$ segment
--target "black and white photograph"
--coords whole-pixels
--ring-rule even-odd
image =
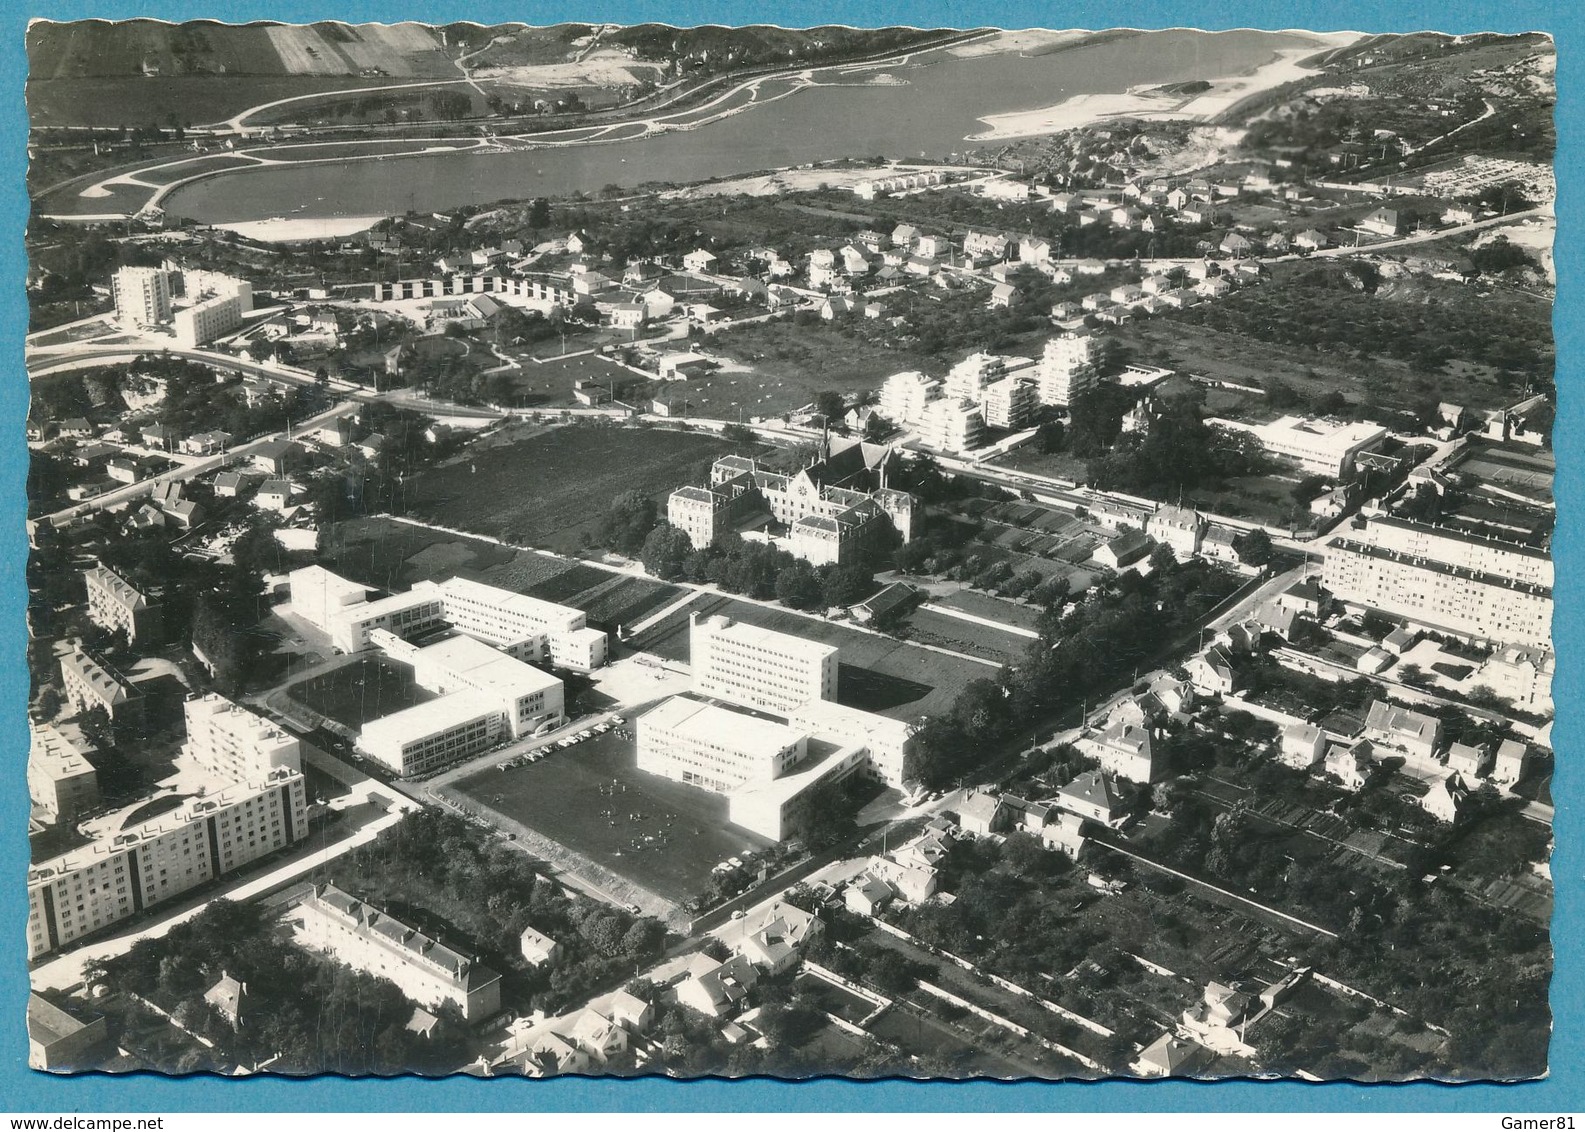
[[[27,711],[27,868],[28,1064],[46,1074],[987,1080],[1533,1081],[1549,1074],[1552,969],[1555,45],[1548,34],[623,24],[230,23],[37,19],[26,28]]]

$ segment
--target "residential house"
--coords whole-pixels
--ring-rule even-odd
[[[562,944],[531,926],[526,926],[520,935],[520,951],[525,961],[532,967],[553,966],[559,962],[563,953]]]
[[[242,1028],[247,992],[246,984],[238,981],[223,970],[220,979],[209,988],[203,996],[206,1003],[211,1007],[236,1030]]]
[[[274,478],[266,481],[260,488],[253,500],[255,506],[265,510],[285,512],[292,506],[292,501],[296,488],[290,480],[282,478]]]
[[[1157,766],[1153,754],[1151,733],[1147,728],[1125,723],[1109,726],[1097,739],[1088,741],[1086,752],[1099,759],[1102,770],[1121,778],[1140,783],[1150,783],[1160,776],[1161,768]]]
[[[1022,298],[1021,294],[1018,289],[1009,283],[1002,283],[993,287],[988,304],[991,309],[1009,309],[1019,304]]]
[[[1340,781],[1344,788],[1351,791],[1357,791],[1362,788],[1374,765],[1372,744],[1364,738],[1345,743],[1332,743],[1328,747],[1325,763],[1325,771]]]
[[[1230,654],[1222,645],[1213,645],[1204,652],[1191,658],[1186,666],[1195,690],[1208,695],[1228,696],[1236,691],[1239,681],[1238,671]]]
[[[1072,861],[1078,860],[1087,841],[1082,832],[1085,817],[1076,812],[1063,812],[1056,815],[1056,820],[1044,827],[1039,835],[1047,848],[1061,852]]]
[[[1221,241],[1219,248],[1222,254],[1236,258],[1240,258],[1252,254],[1255,250],[1255,246],[1251,240],[1238,232],[1228,232]]]
[[[1059,789],[1056,804],[1058,808],[1083,819],[1091,820],[1109,827],[1115,827],[1125,819],[1126,815],[1117,796],[1114,785],[1102,771],[1087,771]]]
[[[1473,745],[1455,741],[1449,747],[1446,763],[1449,771],[1457,774],[1466,780],[1476,780],[1486,778],[1493,766],[1494,758],[1492,749],[1486,745]]]
[[[1365,231],[1376,235],[1391,238],[1400,234],[1401,222],[1399,213],[1392,209],[1382,208],[1371,213],[1359,222],[1359,228]]]
[[[1456,822],[1469,797],[1471,791],[1461,776],[1454,771],[1436,784],[1421,799],[1421,806],[1441,823],[1451,824]]]
[[[1442,740],[1442,722],[1433,716],[1403,708],[1382,700],[1373,700],[1367,713],[1365,734],[1376,744],[1393,748],[1413,757],[1432,759]]]
[[[710,270],[717,261],[717,257],[709,251],[704,249],[698,249],[685,255],[682,260],[683,265],[686,270],[694,272],[705,272]]]
[[[687,977],[676,986],[674,994],[678,1004],[697,1010],[710,1017],[719,1018],[734,1014],[760,978],[754,964],[741,955],[734,955],[724,962],[719,962],[701,954],[689,965]]]
[[[1290,725],[1283,731],[1279,761],[1285,765],[1300,770],[1308,770],[1324,759],[1326,736],[1322,729],[1314,724],[1299,722]]]
[[[850,880],[843,890],[844,907],[858,915],[872,917],[893,900],[894,894],[890,886],[880,879],[866,872]]]
[[[1206,525],[1205,520],[1192,509],[1169,505],[1161,508],[1147,521],[1145,532],[1149,537],[1171,549],[1180,561],[1185,561],[1198,553]]]
[[[726,942],[738,953],[773,976],[785,972],[799,963],[803,946],[821,933],[824,925],[819,918],[790,904],[778,900],[753,917],[737,921],[733,925],[741,933]]]
[[[1006,827],[1008,813],[1001,799],[993,794],[975,792],[968,795],[958,808],[959,826],[967,832],[982,835],[999,832]]]
[[[891,240],[893,245],[899,248],[910,249],[921,234],[918,228],[909,224],[898,224],[891,233]]]
[[[1524,777],[1528,760],[1528,748],[1524,743],[1508,738],[1500,744],[1497,750],[1491,777],[1494,783],[1503,787],[1513,787]]]
[[[1020,239],[1019,246],[1019,260],[1027,264],[1037,264],[1049,261],[1052,257],[1052,250],[1050,242],[1042,238],[1033,236],[1025,236]]]
[[[1182,1038],[1171,1032],[1167,1032],[1144,1049],[1129,1068],[1140,1076],[1148,1078],[1162,1078],[1187,1075],[1206,1058],[1204,1047]]]

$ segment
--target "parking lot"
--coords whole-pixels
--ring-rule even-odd
[[[661,896],[679,902],[707,887],[715,864],[766,848],[770,843],[727,823],[726,798],[636,769],[634,741],[613,730],[564,749],[555,749],[540,760],[501,770],[493,764],[456,782],[453,787],[481,807],[494,810]]]

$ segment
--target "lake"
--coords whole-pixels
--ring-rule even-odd
[[[845,74],[839,68],[816,72],[817,81],[854,84],[805,89],[697,129],[677,130],[633,141],[528,151],[430,155],[250,171],[216,176],[178,190],[163,202],[169,212],[209,222],[256,220],[290,213],[297,217],[392,215],[411,210],[430,211],[500,200],[597,192],[608,184],[631,187],[647,181],[691,182],[844,157],[920,158],[976,149],[966,138],[984,128],[981,116],[1044,107],[1079,94],[1122,94],[1131,88],[1241,75],[1273,59],[1278,51],[1321,43],[1305,34],[1237,31],[1215,33],[1169,30],[1116,38],[1029,57],[1007,54],[963,58],[936,51],[882,69],[905,84],[868,85],[876,68]]]

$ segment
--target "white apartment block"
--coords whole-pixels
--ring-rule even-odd
[[[173,260],[165,260],[164,267],[169,277],[180,279],[180,294],[187,300],[194,303],[215,297],[234,297],[238,299],[240,313],[250,313],[253,309],[253,287],[248,280],[222,273],[182,265]]]
[[[1416,522],[1387,515],[1377,515],[1368,518],[1363,532],[1353,532],[1349,537],[1410,556],[1430,559],[1474,571],[1499,575],[1517,581],[1551,588],[1554,584],[1554,563],[1549,554],[1538,548],[1497,538],[1470,533],[1453,528]]]
[[[172,320],[174,335],[179,344],[190,348],[207,344],[234,332],[241,327],[244,310],[240,296],[234,294],[213,297],[176,311]]]
[[[216,694],[211,693],[190,699],[184,704],[187,738],[182,752],[198,765],[227,780],[239,782],[263,778],[276,769],[301,770],[300,741],[269,720]]]
[[[1099,379],[1097,343],[1091,336],[1066,334],[1047,341],[1037,372],[1038,398],[1041,404],[1067,406],[1094,387]]]
[[[721,615],[707,617],[691,614],[690,659],[694,688],[699,694],[765,710],[786,711],[813,700],[835,700],[839,667],[838,648],[734,621]]]
[[[637,768],[716,793],[727,794],[748,783],[764,783],[780,778],[807,755],[807,733],[786,725],[679,695],[663,702],[636,720]]]
[[[89,617],[93,622],[110,631],[124,633],[129,643],[137,642],[139,635],[157,632],[160,611],[147,597],[114,571],[100,563],[83,571],[87,596]]]
[[[979,401],[986,387],[1006,376],[1009,370],[1008,358],[981,352],[970,355],[952,367],[943,383],[943,395],[948,398],[968,399]]]
[[[416,683],[440,697],[364,724],[357,743],[360,750],[402,776],[417,774],[485,748],[504,738],[518,738],[559,724],[564,719],[565,695],[561,680],[464,634],[419,649],[387,631],[375,630],[372,642],[393,658],[411,665]]]
[[[47,821],[70,821],[99,803],[100,795],[96,769],[79,746],[49,723],[36,723],[32,726],[27,772],[29,796],[37,812]]]
[[[973,400],[942,399],[931,403],[914,426],[920,442],[925,447],[948,453],[959,453],[971,450],[982,443],[986,423],[979,407]]]
[[[323,884],[297,904],[295,942],[306,949],[325,954],[350,967],[393,983],[414,1003],[431,1010],[453,1003],[468,1022],[478,1022],[500,1012],[500,976],[490,968],[329,884]]]
[[[38,864],[28,870],[28,952],[30,960],[236,870],[303,839],[308,834],[304,777],[284,766],[261,778],[187,800],[180,808]]]
[[[1467,638],[1538,648],[1550,648],[1553,604],[1552,587],[1407,552],[1350,537],[1336,537],[1327,544],[1322,578],[1325,587],[1346,604],[1373,608],[1435,630]]]
[[[111,286],[118,321],[128,326],[155,326],[169,322],[172,317],[172,300],[169,276],[161,267],[122,267],[113,275]]]
[[[989,385],[983,390],[982,411],[985,424],[992,428],[1014,430],[1023,428],[1030,423],[1039,406],[1039,399],[1035,385],[1021,376],[1011,375]]]
[[[918,421],[923,415],[927,406],[942,396],[943,384],[939,379],[933,379],[918,371],[905,371],[890,376],[884,384],[880,393],[877,407],[881,416],[895,425],[902,426]]]

